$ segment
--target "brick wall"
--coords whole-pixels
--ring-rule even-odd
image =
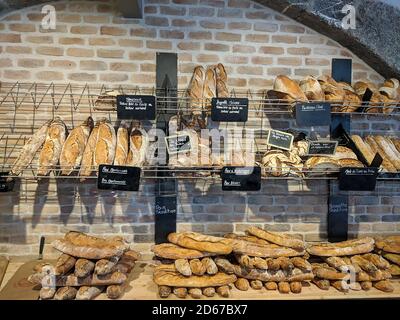
[[[356,57],[333,41],[303,26],[250,1],[215,0],[145,0],[145,15],[143,20],[125,20],[119,17],[111,1],[61,2],[55,4],[58,15],[57,30],[49,32],[40,28],[40,6],[25,9],[8,15],[0,20],[0,80],[7,82],[20,81],[126,84],[153,86],[155,81],[155,55],[157,51],[177,52],[179,59],[179,86],[186,87],[194,66],[222,61],[228,69],[230,89],[269,89],[276,74],[287,74],[297,79],[309,74],[319,75],[330,72],[331,58],[353,57],[354,80],[365,78],[381,82],[381,77]],[[72,229],[103,235],[120,234],[135,242],[147,253],[154,236],[154,181],[145,179],[138,194],[123,192],[103,192],[98,190],[93,180],[80,185],[67,180],[45,181],[19,181],[14,192],[0,195],[0,253],[14,256],[35,254],[38,249],[39,236],[45,235],[49,241]],[[198,181],[179,181],[178,230],[192,230],[215,234],[244,230],[248,224],[256,224],[274,230],[297,234],[310,241],[326,239],[327,201],[327,183],[323,181],[264,181],[261,192],[249,193],[223,193],[217,183]],[[380,182],[375,193],[352,193],[350,197],[350,236],[398,233],[400,229],[400,185],[396,182]],[[352,132],[361,134],[374,132],[396,134],[400,128],[397,121],[373,116],[353,117]],[[277,117],[269,122],[272,127],[288,127],[292,122],[283,117]],[[55,253],[48,246],[45,254]]]

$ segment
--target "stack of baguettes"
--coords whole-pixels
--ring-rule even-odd
[[[394,271],[390,264],[385,258],[378,254],[372,253],[375,247],[375,242],[373,238],[367,237],[358,239],[335,243],[320,243],[308,246],[307,250],[311,257],[309,258],[316,262],[311,263],[313,272],[315,276],[313,283],[322,290],[328,290],[331,286],[341,292],[358,291],[362,290],[367,291],[373,287],[381,291],[388,292],[393,292],[394,288],[390,280]]]
[[[400,170],[400,139],[398,138],[389,137],[377,135],[370,135],[364,138],[357,135],[352,135],[351,137],[357,147],[364,156],[370,165],[371,164],[376,154],[379,153],[383,159],[382,165],[381,166],[385,172],[393,173]]]
[[[202,66],[195,67],[188,89],[188,95],[190,99],[190,104],[193,114],[199,114],[203,111],[209,111],[211,104],[211,99],[217,97],[229,97],[229,92],[227,86],[228,79],[226,70],[223,64],[220,63],[216,65],[208,66],[206,69]]]
[[[31,275],[28,280],[33,283],[41,286],[40,294],[40,298],[44,300],[52,299],[59,300],[92,300],[105,290],[108,298],[112,299],[116,299],[121,297],[126,289],[128,276],[134,267],[136,261],[141,257],[138,253],[129,249],[129,247],[122,238],[118,237],[107,239],[99,238],[76,232],[68,232],[63,239],[55,240],[52,244],[54,248],[62,252],[62,254],[58,259],[55,266],[47,263],[41,263],[34,267],[34,274]]]
[[[376,253],[380,255],[391,263],[389,270],[393,277],[397,277],[400,276],[400,236],[390,236],[386,237],[380,237],[376,239],[375,248]]]
[[[93,118],[89,117],[80,125],[72,129],[69,133],[64,122],[57,116],[55,119],[48,121],[37,130],[22,148],[10,171],[10,175],[20,175],[32,162],[38,153],[38,176],[47,176],[51,171],[55,170],[67,176],[77,173],[83,178],[91,175],[95,168],[101,164],[113,165],[143,166],[147,160],[152,159],[151,155],[147,154],[149,147],[149,139],[145,130],[141,128],[131,128],[130,122],[122,122],[116,134],[114,126],[105,118],[100,118],[94,126]]]
[[[178,297],[183,298],[189,295],[194,298],[211,297],[217,293],[223,297],[229,297],[230,285],[234,284],[239,290],[248,290],[250,286],[258,291],[264,285],[269,290],[278,290],[283,293],[293,292],[300,293],[302,286],[301,282],[312,280],[314,276],[311,267],[307,262],[304,242],[295,238],[265,231],[257,228],[249,228],[248,232],[253,235],[243,236],[228,233],[224,238],[204,235],[192,232],[174,233],[168,236],[169,243],[154,246],[153,251],[158,259],[162,259],[162,264],[156,267],[154,273],[154,281],[159,287],[159,295],[164,298],[173,293]]]

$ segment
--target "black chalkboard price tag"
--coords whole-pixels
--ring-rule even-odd
[[[286,132],[275,130],[269,130],[269,132],[267,142],[268,145],[274,147],[279,148],[285,150],[291,150],[293,144],[294,136],[295,135]]]
[[[261,188],[261,167],[246,167],[224,166],[221,171],[222,185],[222,190],[227,191],[259,191]]]
[[[248,119],[248,110],[249,100],[246,98],[212,98],[212,102],[211,117],[212,120],[218,122],[246,122]]]
[[[0,192],[12,192],[15,184],[15,180],[12,178],[6,177],[8,176],[8,172],[0,172]]]
[[[177,200],[176,196],[157,196],[155,200],[155,243],[158,244],[168,242],[167,236],[171,233],[176,231],[177,209]]]
[[[348,196],[344,195],[334,195],[329,197],[328,223],[328,238],[329,242],[338,242],[347,240],[348,236]]]
[[[333,155],[335,154],[338,143],[337,141],[325,141],[319,140],[321,141],[309,141],[308,146],[308,151],[307,155],[313,156],[328,155]]]
[[[109,190],[134,191],[138,191],[140,183],[141,169],[137,167],[120,166],[104,165],[100,165],[98,173],[98,189]]]
[[[123,120],[155,120],[156,116],[156,100],[155,96],[145,95],[117,95],[117,113],[118,119]]]
[[[190,135],[186,134],[179,134],[177,135],[176,135],[165,137],[166,144],[167,146],[168,154],[171,155],[182,153],[190,152],[192,148],[191,143]]]
[[[345,167],[340,169],[339,180],[339,189],[345,191],[374,191],[376,186],[376,181],[378,174],[378,168],[374,167],[361,168],[349,167]]]
[[[311,103],[297,103],[295,108],[296,122],[298,126],[304,126],[308,127],[317,126],[329,126],[331,123],[331,104],[323,102],[315,102]]]

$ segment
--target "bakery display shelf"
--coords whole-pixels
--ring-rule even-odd
[[[141,168],[141,178],[146,179],[160,179],[160,174],[169,174],[161,177],[163,179],[200,179],[220,181],[222,166],[196,167],[182,167],[160,166],[145,166]],[[296,180],[300,181],[307,180],[338,180],[339,170],[330,169],[322,170],[303,169],[301,172],[297,170],[288,169],[287,171],[282,172],[282,168],[262,168],[262,180]],[[92,175],[88,176],[79,175],[79,169],[74,169],[70,175],[62,175],[60,166],[52,167],[49,174],[45,176],[41,176],[37,175],[38,165],[31,164],[18,175],[6,174],[11,170],[11,165],[4,164],[0,166],[0,172],[3,172],[3,176],[12,179],[33,180],[50,179],[87,180],[97,179],[98,167],[92,167]],[[400,180],[400,172],[394,173],[385,173],[381,172],[376,180]]]
[[[57,115],[68,118],[63,120],[70,120],[72,127],[76,124],[74,120],[78,121],[77,116],[81,114],[96,116],[106,116],[111,119],[115,115],[117,94],[141,95],[154,95],[157,99],[157,113],[190,113],[194,111],[208,113],[210,106],[210,100],[199,100],[193,101],[189,98],[188,89],[182,89],[176,90],[151,87],[142,87],[127,85],[112,86],[100,85],[77,85],[69,83],[61,84],[52,83],[48,84],[14,82],[16,83],[0,83],[0,117],[8,122],[0,122],[0,129],[12,129],[17,126],[24,126],[28,129],[37,127],[43,122]],[[247,98],[249,102],[249,116],[256,112],[255,117],[273,115],[291,115],[296,101],[292,101],[267,98],[267,90],[230,90],[230,98]],[[361,115],[391,117],[400,115],[400,101],[394,101],[389,104],[383,105],[374,104],[368,107],[373,108],[376,113],[361,113],[362,106],[368,106],[366,102],[362,104],[353,102],[330,101],[333,114],[340,114]],[[353,112],[338,112],[338,108],[344,108]],[[97,101],[101,101],[102,107],[96,107]],[[313,103],[322,101],[309,101]]]

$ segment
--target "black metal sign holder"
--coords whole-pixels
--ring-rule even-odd
[[[155,244],[166,243],[168,234],[176,231],[177,207],[177,186],[176,179],[172,177],[172,173],[168,171],[168,153],[166,153],[166,161],[165,165],[157,166],[157,172],[155,206]],[[169,134],[169,122],[171,117],[175,115],[174,111],[170,110],[176,110],[177,104],[177,64],[177,54],[173,53],[157,53],[156,58],[156,74],[157,96],[162,97],[169,97],[162,100],[164,105],[158,105],[157,122],[156,121],[157,129],[163,130],[168,137]],[[168,214],[159,214],[157,208],[161,206],[169,206]],[[160,145],[164,141],[159,141]]]

